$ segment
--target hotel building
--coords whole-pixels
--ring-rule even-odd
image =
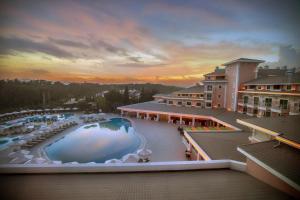
[[[265,61],[252,59],[241,58],[223,64],[223,68],[218,67],[212,72],[204,75],[204,80],[191,87],[169,94],[158,94],[153,96],[156,102],[172,106],[189,107],[213,109],[216,108],[224,108],[229,111],[234,111],[252,116],[263,117],[287,115],[296,115],[300,113],[300,73],[295,73],[295,69],[289,70],[287,68],[277,69],[262,68],[257,66]]]

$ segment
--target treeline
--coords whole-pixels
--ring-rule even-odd
[[[155,89],[148,89],[146,90],[142,87],[140,97],[130,97],[129,95],[129,91],[128,86],[125,86],[125,90],[124,93],[120,93],[118,90],[114,89],[111,90],[102,97],[96,97],[95,99],[96,105],[95,103],[96,110],[100,110],[103,112],[110,113],[117,112],[117,107],[124,105],[132,104],[142,102],[153,100],[153,95],[158,93],[159,92]]]
[[[75,83],[65,84],[61,82],[53,82],[41,80],[21,81],[16,79],[14,80],[0,80],[0,113],[23,109],[31,109],[45,107],[49,108],[54,107],[61,106],[71,98],[79,99],[83,98],[87,99],[77,105],[83,109],[90,109],[91,106],[101,109],[107,112],[113,112],[117,106],[146,101],[151,100],[153,95],[157,93],[167,93],[175,91],[181,88],[173,86],[169,86],[158,84],[105,84],[105,85],[90,83]],[[129,98],[128,91],[132,89],[142,92],[140,98]],[[103,97],[96,97],[96,95],[104,91],[110,91]],[[125,89],[125,91],[122,95],[119,91]]]

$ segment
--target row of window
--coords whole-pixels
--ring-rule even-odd
[[[285,85],[287,86],[281,85],[268,85],[264,86],[260,85],[249,85],[244,87],[246,88],[244,89],[256,90],[254,89],[259,90],[284,90],[289,91],[293,88],[292,87],[291,85]]]
[[[284,99],[280,99],[279,103],[280,107],[280,108],[285,109],[289,108],[288,107],[288,100]],[[272,105],[272,98],[265,98],[264,101],[264,105],[267,107],[271,107]],[[255,105],[259,105],[259,97],[253,97],[253,104]],[[249,102],[249,98],[248,96],[244,96],[243,99],[243,103],[246,104]]]
[[[198,98],[203,97],[203,94],[195,94],[197,95],[193,94],[178,94],[178,96],[187,97],[193,97],[194,96]]]
[[[192,103],[188,101],[184,103],[186,104],[185,105],[190,106],[192,105]],[[184,105],[183,103],[184,102],[179,101],[178,100],[177,105]],[[174,102],[170,100],[169,102],[168,100],[168,104],[173,105],[174,103]],[[203,105],[199,102],[198,103],[197,101],[196,106],[200,106],[199,107]]]
[[[213,90],[213,86],[211,85],[207,85],[206,88],[207,91],[212,91]],[[221,89],[222,87],[222,85],[218,85],[218,88]]]

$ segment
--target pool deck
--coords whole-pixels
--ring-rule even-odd
[[[141,134],[146,140],[146,147],[152,150],[153,153],[151,157],[151,161],[155,162],[162,161],[180,161],[187,160],[184,153],[186,149],[182,141],[182,138],[177,130],[177,125],[169,124],[165,122],[161,122],[151,121],[139,119],[129,118],[133,123],[134,127],[138,134]]]
[[[182,142],[182,138],[179,134],[177,130],[177,126],[175,125],[162,122],[151,121],[132,118],[128,118],[133,124],[133,126],[138,134],[142,136],[145,140],[145,144],[147,148],[151,149],[153,153],[151,156],[150,160],[154,162],[165,161],[182,161],[187,160],[184,153],[186,148]],[[41,156],[48,159],[42,149],[49,144],[50,144],[61,138],[67,134],[75,130],[85,124],[78,120],[78,125],[70,128],[36,145],[30,149],[32,155],[37,156]],[[120,117],[120,115],[110,114],[106,114],[103,118],[109,119],[115,117]]]

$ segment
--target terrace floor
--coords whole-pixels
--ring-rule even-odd
[[[134,122],[134,126],[136,131],[143,136],[146,140],[146,147],[152,150],[153,153],[151,157],[151,161],[155,162],[162,161],[179,161],[186,160],[185,153],[184,153],[186,149],[182,141],[182,138],[177,130],[178,125],[175,125],[164,122],[160,122],[144,120],[140,119],[128,118]]]
[[[253,199],[257,200],[262,199],[290,199],[292,198],[266,184],[261,182],[245,173],[226,169],[218,170],[204,170],[165,172],[116,173],[76,174],[56,174],[24,175],[0,175],[1,181],[0,186],[2,190],[0,194],[0,199],[12,199],[16,200],[21,199],[39,200],[62,199],[66,200],[87,199],[93,200],[104,199],[165,199],[220,199],[224,200],[233,199]]]

